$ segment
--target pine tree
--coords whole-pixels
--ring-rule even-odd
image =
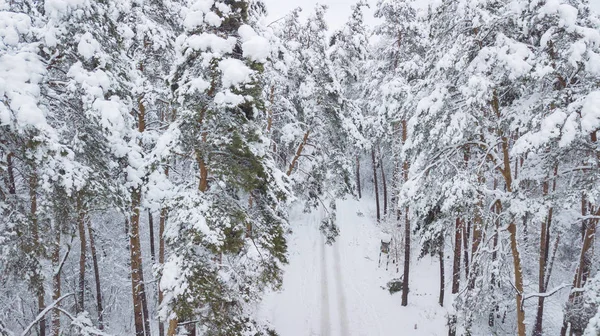
[[[184,25],[185,31],[177,40],[178,59],[176,69],[170,81],[176,99],[178,152],[182,158],[177,166],[198,178],[192,184],[186,176],[169,176],[181,188],[170,204],[169,221],[165,230],[167,246],[167,258],[162,272],[161,287],[166,294],[162,314],[171,320],[168,334],[173,335],[177,322],[196,321],[210,335],[240,335],[250,332],[259,333],[265,332],[264,327],[254,322],[246,310],[248,304],[256,301],[265,286],[279,286],[281,281],[281,265],[286,262],[286,245],[284,235],[287,226],[282,204],[290,192],[284,175],[276,166],[269,150],[270,144],[264,134],[266,122],[260,77],[268,54],[263,54],[269,43],[251,25],[261,8],[258,4],[240,1],[204,8],[202,1],[190,3]]]

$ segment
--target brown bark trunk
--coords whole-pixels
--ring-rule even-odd
[[[460,271],[461,261],[462,239],[462,227],[460,218],[456,217],[455,230],[454,252],[453,267],[453,273],[452,290],[452,294],[458,293],[460,284]]]
[[[167,332],[167,336],[174,336],[176,335],[178,322],[177,318],[174,318],[169,320],[169,323]]]
[[[590,249],[592,247],[598,221],[598,219],[588,220],[588,221],[579,260],[573,283],[573,289],[581,289],[585,283],[585,278],[584,274],[586,269],[591,261],[591,256]],[[561,331],[561,336],[565,336],[568,328],[569,322],[565,314]],[[574,302],[582,293],[574,291],[569,296],[569,302]],[[600,216],[600,209],[593,215],[596,216]],[[589,213],[593,213],[592,208]]]
[[[32,253],[38,261],[38,263],[41,263],[42,253],[42,248],[40,243],[37,210],[37,191],[38,177],[36,172],[34,171],[31,176],[29,182],[30,209],[31,221],[31,231],[33,240],[32,245]],[[38,266],[33,272],[31,279],[33,287],[35,290],[38,303],[38,313],[41,313],[45,307],[45,292],[40,267]],[[39,336],[46,336],[46,319],[44,316],[39,323]]]
[[[88,233],[90,245],[91,254],[93,265],[94,274],[95,282],[96,296],[96,300],[98,319],[98,324],[99,330],[104,330],[103,315],[103,303],[99,270],[96,247],[93,232],[90,221],[87,221]]]
[[[387,208],[388,206],[387,201],[388,197],[387,190],[387,184],[386,180],[384,167],[382,158],[380,158],[381,177],[383,189],[383,215],[385,216],[387,213]]]
[[[442,243],[438,254],[439,258],[440,268],[440,281],[439,298],[438,303],[439,301],[440,306],[444,306],[445,284],[444,255],[444,244]]]
[[[538,269],[538,293],[544,293],[546,289],[545,284],[547,260],[547,241],[549,237],[547,232],[548,228],[548,222],[551,218],[552,208],[549,208],[547,217],[541,222],[540,241],[540,247]],[[536,318],[533,333],[534,336],[541,336],[543,328],[543,321],[544,301],[545,297],[541,296],[538,299]],[[549,187],[548,183],[546,180],[543,184],[543,194],[544,198],[548,195]]]
[[[55,221],[54,234],[55,234],[54,245],[55,245],[52,254],[52,264],[54,272],[53,275],[53,292],[52,299],[55,303],[61,296],[61,279],[60,260],[61,238],[61,228],[59,223]],[[52,313],[52,320],[51,324],[52,328],[52,336],[60,336],[60,310],[54,309]],[[61,303],[57,303],[57,307],[58,305]]]
[[[381,218],[380,213],[379,190],[378,190],[377,169],[375,155],[375,149],[373,148],[371,152],[372,163],[373,169],[374,187],[376,204],[376,217],[378,222],[379,222]]]
[[[290,165],[287,172],[287,176],[291,175],[296,164],[298,160],[302,154],[304,147],[306,144],[310,134],[310,130],[305,133],[302,141],[298,148],[294,157],[290,164]]]
[[[360,200],[362,197],[361,185],[360,170],[360,159],[358,153],[356,156],[356,166],[357,164],[356,172],[357,186],[358,196]]]
[[[526,336],[525,319],[525,313],[522,305],[523,303],[523,277],[522,272],[520,255],[518,249],[516,233],[516,226],[514,222],[508,225],[508,230],[510,234],[510,240],[511,250],[513,258],[515,287],[517,291],[516,298],[517,320],[517,330],[519,336]]]
[[[152,211],[148,210],[148,220],[149,230],[150,248],[151,258],[154,263],[156,261],[155,254],[155,248],[154,227],[153,216]]]
[[[132,300],[134,312],[134,322],[136,331],[135,336],[146,336],[150,335],[149,319],[148,312],[143,269],[140,238],[140,216],[141,194],[141,188],[138,186],[131,191],[130,230],[129,240],[132,293]],[[145,107],[141,96],[138,100],[138,132],[142,134],[145,130]]]
[[[516,297],[517,331],[519,336],[525,336],[526,332],[525,321],[525,312],[522,306],[523,304],[523,277],[520,254],[518,247],[517,232],[517,228],[513,218],[508,227],[508,231],[510,234],[511,253],[513,258],[514,276],[514,284],[517,292]],[[500,169],[505,181],[506,190],[509,194],[513,192],[512,184],[511,163],[509,152],[509,145],[507,137],[501,134],[500,133],[502,141],[501,143],[503,162],[504,168]],[[492,105],[498,116],[499,116],[499,103],[497,94],[494,91],[494,95]]]
[[[132,292],[132,296],[134,311],[134,320],[136,332],[136,336],[150,335],[145,288],[142,263],[140,236],[139,232],[140,204],[141,195],[138,189],[132,191],[132,212],[130,222],[130,229],[131,233],[129,237],[130,245]]]
[[[208,169],[200,151],[197,151],[197,159],[200,171],[200,177],[199,181],[198,190],[202,191],[203,192],[207,190],[208,184]]]
[[[77,299],[77,310],[81,312],[85,310],[84,307],[85,279],[85,266],[86,260],[87,244],[85,230],[85,226],[86,214],[85,207],[82,200],[82,195],[79,195],[77,199],[77,205],[78,217],[77,222],[79,234],[80,242],[79,274],[78,280]]]

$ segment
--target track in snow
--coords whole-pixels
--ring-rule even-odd
[[[380,230],[371,218],[372,203],[348,200],[338,202],[337,215],[340,234],[333,245],[327,245],[319,229],[320,221],[324,215],[321,210],[306,214],[296,209],[290,215],[293,232],[289,240],[289,264],[285,269],[282,292],[267,294],[260,309],[259,317],[272,324],[280,336],[386,336],[403,334],[416,336],[446,335],[446,311],[437,305],[439,266],[431,257],[412,261],[411,289],[408,307],[401,307],[400,294],[392,295],[382,288],[391,279],[397,276],[394,266],[388,271],[377,266]],[[365,217],[358,217],[357,210],[366,213]]]

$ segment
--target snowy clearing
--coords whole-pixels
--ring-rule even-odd
[[[292,235],[289,242],[289,264],[285,270],[282,292],[271,293],[265,297],[260,315],[274,325],[277,332],[283,336],[376,335],[396,335],[400,331],[413,335],[443,335],[447,333],[446,320],[446,310],[438,305],[439,277],[437,262],[428,257],[412,261],[414,275],[410,282],[409,306],[401,307],[401,292],[390,295],[385,286],[388,281],[399,276],[391,262],[387,272],[382,259],[382,267],[378,267],[379,244],[380,230],[372,218],[373,208],[372,202],[350,200],[338,201],[338,223],[340,227],[340,235],[332,246],[327,245],[319,229],[320,220],[324,215],[324,209],[307,214],[296,208],[291,214]],[[361,212],[365,215],[361,218],[356,212]]]

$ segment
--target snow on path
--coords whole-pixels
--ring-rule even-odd
[[[330,319],[329,296],[329,288],[327,278],[327,267],[325,249],[325,238],[322,238],[320,252],[321,250],[321,300],[322,300],[320,308],[321,312],[321,336],[327,336],[331,335],[331,323]]]
[[[380,230],[372,220],[372,203],[347,200],[338,202],[338,223],[341,233],[333,245],[326,245],[318,227],[323,216],[323,210],[305,214],[300,211],[291,211],[291,222],[293,233],[289,239],[289,263],[285,270],[283,288],[280,292],[270,293],[265,297],[258,316],[270,322],[281,336],[360,336],[447,335],[446,322],[446,310],[437,304],[439,288],[439,265],[433,259],[411,260],[412,269],[408,307],[402,307],[400,293],[391,295],[384,288],[387,282],[398,275],[390,262],[390,271],[378,267],[377,262],[379,247]],[[365,213],[364,217],[357,216],[358,211]],[[449,295],[445,302],[451,302]]]

